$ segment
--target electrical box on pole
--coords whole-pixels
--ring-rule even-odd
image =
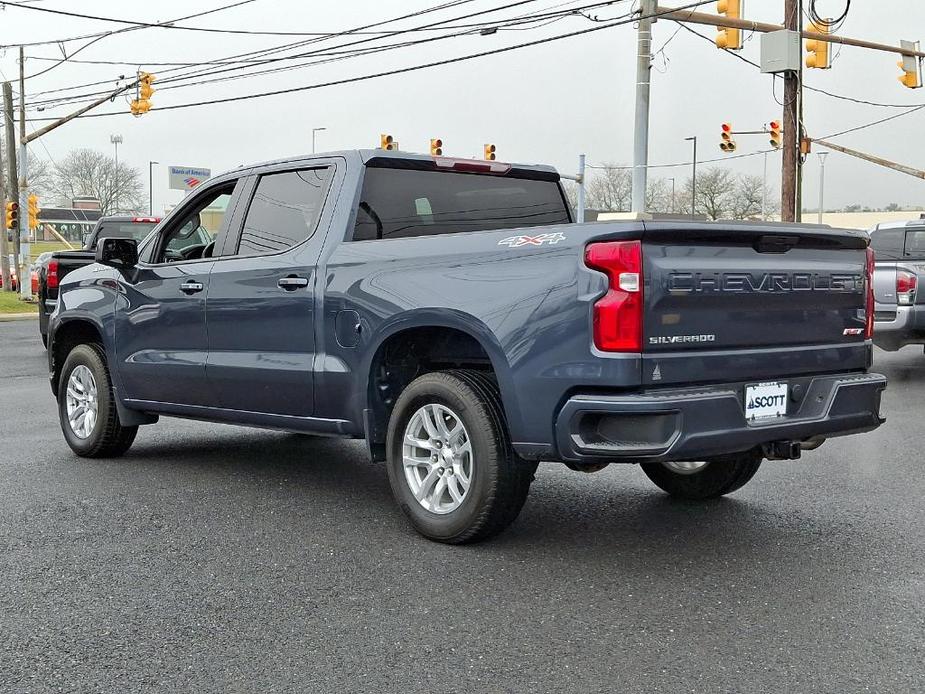
[[[762,34],[760,38],[760,69],[762,73],[779,73],[787,71],[799,71],[802,60],[800,31],[780,30]]]

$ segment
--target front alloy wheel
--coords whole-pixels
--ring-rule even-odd
[[[71,372],[67,383],[66,394],[66,404],[67,422],[73,434],[80,439],[87,439],[92,433],[98,417],[98,396],[96,382],[91,371],[87,366],[80,364]]]

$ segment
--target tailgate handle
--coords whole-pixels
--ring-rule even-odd
[[[754,244],[755,250],[760,253],[784,253],[796,246],[799,242],[799,237],[795,236],[773,235],[763,235],[758,238]]]

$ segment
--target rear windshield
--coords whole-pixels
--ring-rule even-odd
[[[96,238],[132,238],[139,242],[146,238],[157,223],[151,222],[124,222],[108,221],[106,222],[101,222]]]
[[[367,168],[352,240],[388,239],[472,231],[495,230],[570,223],[568,208],[557,182],[477,174],[381,168]]]

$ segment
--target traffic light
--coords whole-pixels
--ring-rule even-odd
[[[6,203],[5,216],[6,229],[14,229],[18,228],[19,220],[19,203],[17,202],[11,201]]]
[[[138,82],[136,86],[136,98],[130,102],[130,108],[132,115],[139,116],[148,112],[151,108],[150,98],[155,91],[151,85],[156,78],[153,74],[145,72],[138,72]]]
[[[28,196],[28,227],[31,231],[37,229],[39,225],[38,216],[41,211],[39,207],[37,195],[33,193]]]
[[[807,39],[805,43],[807,54],[805,60],[806,68],[826,69],[830,68],[829,55],[829,44],[827,41],[812,39]],[[831,33],[829,25],[821,24],[811,23],[806,26],[806,31],[827,35]]]
[[[922,87],[922,73],[921,62],[917,56],[903,54],[902,60],[897,62],[898,67],[903,71],[903,75],[898,77],[899,81],[905,86],[913,89]],[[901,47],[916,51],[919,51],[919,42],[905,41],[901,41]]]
[[[742,49],[742,33],[740,29],[728,27],[720,27],[719,32],[715,40],[717,47],[722,49],[737,50]],[[717,9],[718,13],[732,19],[741,19],[741,13],[743,0],[719,0],[717,3]]]
[[[771,121],[769,124],[769,137],[770,145],[775,149],[780,149],[782,145],[781,126],[779,121]]]
[[[430,138],[430,152],[432,156],[440,156],[443,154],[442,145],[442,139],[436,138]]]
[[[485,160],[496,160],[496,146],[493,144],[483,144],[483,156]]]
[[[720,147],[723,152],[730,153],[736,151],[736,144],[733,137],[732,126],[730,123],[723,123],[721,126],[721,140]]]
[[[390,134],[380,134],[380,149],[391,151],[398,150],[399,145]]]

